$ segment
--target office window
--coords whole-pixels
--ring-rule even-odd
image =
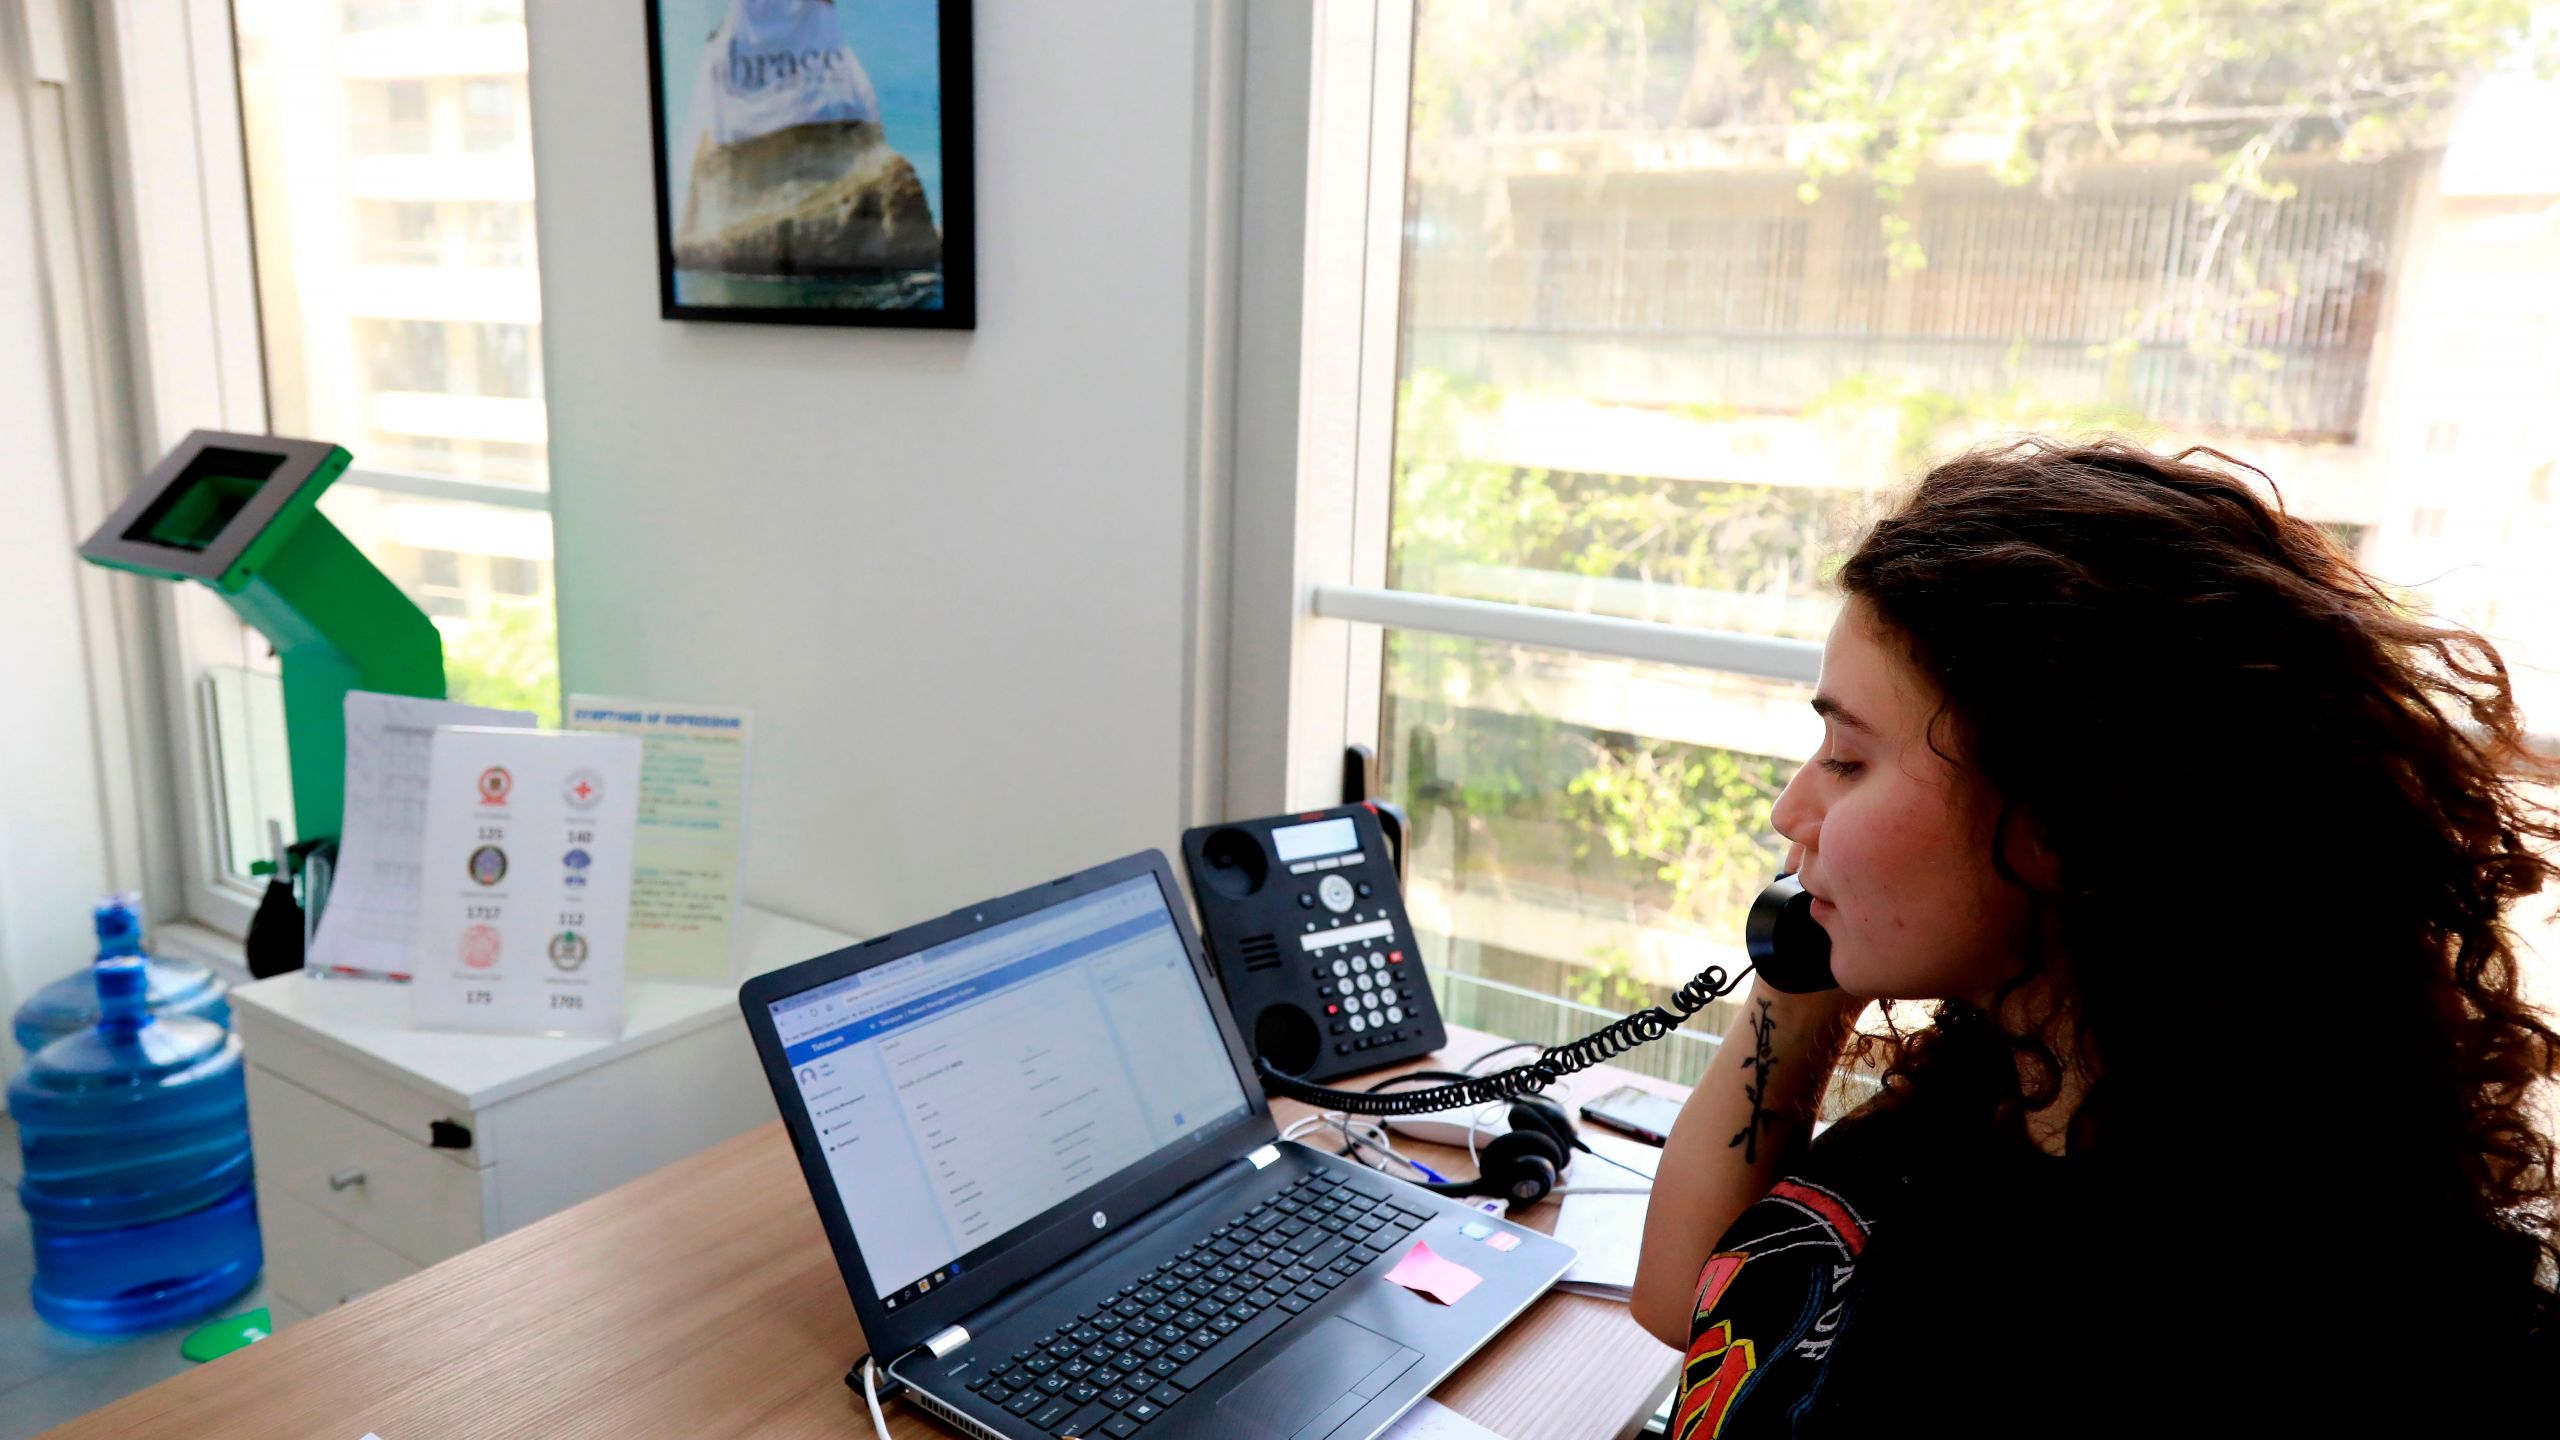
[[[278,433],[332,440],[353,452],[354,466],[324,499],[324,512],[431,616],[445,640],[449,688],[456,697],[558,713],[530,136],[524,98],[522,0],[233,0],[233,14],[269,422]],[[256,707],[233,703],[234,731],[256,720]],[[254,756],[254,735],[242,734],[241,753]],[[267,793],[235,782],[229,794]],[[228,860],[238,874],[254,853]]]
[[[2531,721],[2560,731],[2560,525],[2524,508],[2560,455],[2560,360],[2546,336],[2560,305],[2560,90],[2517,14],[2498,7],[2369,6],[2351,40],[2374,64],[2347,66],[2329,26],[2270,26],[2249,6],[2212,4],[2122,65],[2126,28],[2056,0],[2005,9],[1997,34],[1956,5],[1743,7],[1692,0],[1416,0],[1409,85],[1386,63],[1379,126],[1403,131],[1403,211],[1379,216],[1401,253],[1392,339],[1360,373],[1365,402],[1394,408],[1382,565],[1386,590],[1816,643],[1839,607],[1828,577],[1866,521],[1933,456],[2017,430],[2124,431],[2156,446],[2214,444],[2268,468],[2288,501],[2382,575],[2503,644]],[[1389,793],[1417,816],[1412,908],[1452,1016],[1535,1038],[1559,1036],[1738,952],[1741,907],[1779,859],[1766,804],[1819,739],[1798,684],[1436,633],[1416,623],[1385,637],[1376,734]],[[2338,76],[2332,123],[2292,119],[2287,76]],[[2011,55],[2048,56],[2054,83],[2018,84]],[[2497,414],[2497,426],[2458,428],[2450,414]]]

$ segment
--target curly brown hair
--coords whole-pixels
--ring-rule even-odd
[[[1989,1089],[2002,1124],[2055,1101],[2065,1058],[2094,1076],[2070,1117],[2068,1147],[2190,1177],[2223,1163],[2309,1187],[2338,1243],[2388,1244],[2436,1277],[2431,1295],[2507,1335],[2550,1333],[2560,1171],[2535,1109],[2560,1063],[2560,1033],[2524,1000],[2506,912],[2552,879],[2560,818],[2529,795],[2555,768],[2528,750],[2503,660],[2479,634],[2428,617],[2363,573],[2321,530],[2261,495],[2264,474],[2213,449],[2163,456],[2124,440],[2021,440],[1948,459],[1867,534],[1838,576],[1942,690],[1931,743],[1982,778],[2058,859],[2060,885],[2035,897],[2055,953],[2029,958],[2029,976],[2054,966],[2069,1007],[2066,1025],[2021,1035],[1955,1002],[1883,1047],[1888,1101]]]

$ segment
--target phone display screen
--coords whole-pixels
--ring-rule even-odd
[[[1274,829],[1270,837],[1279,859],[1285,863],[1355,851],[1360,848],[1360,840],[1353,821],[1347,817]]]

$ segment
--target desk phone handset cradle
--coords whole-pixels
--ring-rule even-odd
[[[1446,1035],[1414,941],[1380,813],[1364,802],[1299,814],[1202,827],[1185,832],[1182,849],[1208,950],[1235,1015],[1260,1065],[1303,1082],[1318,1082],[1429,1054],[1445,1044]]]
[[[1665,1036],[1754,973],[1783,993],[1812,993],[1833,988],[1829,937],[1810,916],[1811,898],[1793,875],[1781,875],[1754,900],[1744,930],[1751,966],[1729,977],[1721,966],[1708,966],[1661,1005],[1636,1012],[1573,1042],[1547,1048],[1524,1064],[1442,1085],[1384,1093],[1332,1089],[1317,1082],[1431,1053],[1446,1040],[1374,813],[1366,804],[1201,829],[1186,832],[1183,849],[1213,961],[1254,1051],[1256,1069],[1266,1092],[1354,1115],[1412,1115],[1493,1103],[1542,1091],[1564,1075],[1590,1068]]]

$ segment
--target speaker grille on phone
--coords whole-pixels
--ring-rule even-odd
[[[1266,933],[1242,938],[1239,942],[1239,952],[1246,970],[1253,971],[1279,968],[1281,961],[1281,955],[1275,935]]]

